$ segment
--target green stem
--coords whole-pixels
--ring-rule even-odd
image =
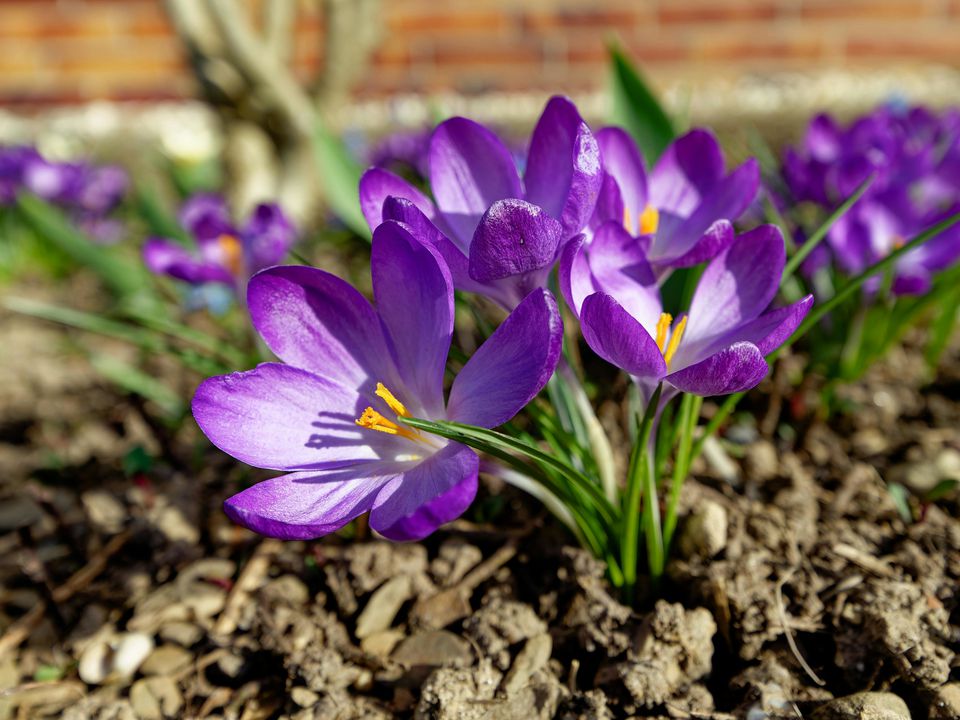
[[[663,531],[663,543],[665,552],[669,552],[677,522],[677,514],[681,489],[688,475],[691,462],[693,438],[703,400],[701,396],[689,395],[684,395],[681,402],[680,419],[680,440],[673,471],[672,480],[666,508]]]
[[[640,421],[636,441],[632,448],[623,507],[623,530],[621,546],[622,569],[624,576],[624,594],[628,603],[634,603],[637,572],[637,564],[641,518],[639,507],[645,491],[647,495],[643,512],[645,516],[650,515],[652,511],[648,511],[649,505],[657,505],[655,481],[650,464],[650,440],[654,421],[662,391],[660,383],[650,400]],[[656,529],[659,536],[659,511],[657,507]]]

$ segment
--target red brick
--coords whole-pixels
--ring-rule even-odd
[[[839,20],[844,19],[862,21],[892,20],[909,18],[932,17],[937,15],[936,6],[927,0],[802,0],[800,14],[802,18]]]
[[[716,0],[712,1],[700,0],[670,0],[659,7],[658,19],[664,26],[683,25],[691,25],[707,23],[725,23],[735,21],[770,21],[777,18],[779,7],[775,0]]]

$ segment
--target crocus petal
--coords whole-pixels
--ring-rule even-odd
[[[623,223],[625,213],[629,216],[630,232],[635,233],[640,231],[636,225],[641,214],[651,200],[648,191],[648,182],[643,159],[635,142],[627,132],[617,126],[600,129],[596,135],[600,150],[602,162],[605,172],[617,183],[626,213],[622,210],[620,215],[608,218]]]
[[[212,193],[200,193],[192,196],[182,205],[179,214],[180,224],[200,242],[214,240],[222,235],[235,235],[236,232],[232,225],[228,208],[225,200],[222,196]]]
[[[452,420],[482,427],[492,428],[507,422],[538,394],[553,374],[561,352],[563,331],[561,317],[555,300],[548,290],[538,289],[530,293],[478,349],[464,366],[453,382],[448,405],[448,417]]]
[[[590,270],[584,238],[582,236],[566,244],[561,255],[558,274],[560,287],[565,301],[572,312],[579,318],[582,302],[589,295],[600,290],[596,285]]]
[[[551,266],[556,256],[563,232],[562,226],[539,207],[522,200],[508,199],[494,202],[483,216],[478,226],[470,247],[469,262],[469,274],[477,282],[487,282],[535,271]]]
[[[524,180],[527,200],[543,208],[563,225],[565,237],[571,237],[585,227],[596,202],[602,179],[599,149],[596,140],[574,104],[567,98],[554,96],[547,104],[532,134]]]
[[[430,246],[420,242],[403,226],[388,220],[374,231],[371,258],[371,274],[378,313],[391,338],[399,374],[405,385],[429,416],[441,414],[443,407],[443,378],[453,330],[454,310],[453,283],[448,269],[437,251]]]
[[[725,167],[723,154],[716,140],[710,132],[700,129],[695,129],[671,143],[657,163],[652,173],[650,183],[650,202],[660,210],[682,216],[690,216],[704,197],[723,176]],[[730,217],[726,215],[716,215],[715,218]]]
[[[759,165],[752,158],[714,185],[705,194],[691,215],[685,219],[683,215],[672,212],[661,212],[659,229],[650,253],[650,262],[665,262],[685,255],[703,236],[714,222],[719,219],[735,220],[744,212],[756,196],[759,186]]]
[[[710,260],[731,245],[735,238],[734,226],[726,219],[718,220],[710,226],[700,239],[682,256],[669,260],[669,266],[677,268],[691,267]]]
[[[665,381],[685,392],[703,396],[720,395],[743,391],[756,386],[766,375],[768,367],[763,354],[754,344],[747,342],[738,342],[708,357],[700,362],[667,375]]]
[[[362,175],[359,185],[359,193],[361,209],[371,230],[375,230],[385,218],[383,216],[383,205],[387,197],[391,196],[403,198],[413,203],[432,222],[436,215],[436,208],[431,200],[419,190],[404,179],[382,168],[370,168]]]
[[[593,215],[590,221],[590,227],[594,229],[608,220],[623,223],[624,219],[624,203],[623,196],[616,180],[609,174],[604,172],[602,181]]]
[[[251,273],[278,263],[283,260],[296,238],[296,229],[277,203],[261,203],[256,206],[247,223],[243,233],[244,252],[248,267]]]
[[[587,343],[599,356],[636,377],[660,379],[666,372],[666,365],[660,350],[648,331],[612,297],[604,293],[596,293],[586,298],[582,304],[580,317],[582,332]]]
[[[587,250],[590,268],[596,287],[616,299],[620,305],[645,327],[655,327],[662,311],[661,302],[656,277],[647,260],[643,245],[618,223],[610,222],[600,227]]]
[[[370,527],[388,539],[398,541],[418,540],[430,534],[440,526],[457,518],[467,509],[476,495],[479,458],[472,449],[456,443],[450,443],[440,451],[388,482],[379,493],[370,512]]]
[[[247,292],[247,300],[252,323],[273,353],[288,364],[315,372],[351,388],[369,387],[371,382],[395,380],[392,361],[376,314],[368,301],[348,283],[333,275],[318,269],[302,266],[280,266],[261,271],[251,279]]]
[[[143,249],[144,262],[150,271],[157,274],[165,274],[192,284],[200,284],[210,282],[233,284],[234,278],[225,267],[199,260],[185,247],[174,241],[161,238],[150,238],[145,243]]]
[[[371,466],[362,465],[335,470],[293,473],[263,481],[229,498],[224,504],[225,513],[234,521],[262,535],[287,540],[313,539],[336,531],[371,508],[378,492],[394,475],[371,475]]]
[[[764,225],[739,236],[731,246],[708,264],[698,284],[690,306],[688,323],[681,347],[687,352],[697,352],[692,348],[707,346],[716,338],[744,323],[754,319],[770,304],[778,289],[785,260],[784,242],[778,227],[771,225]]]
[[[354,390],[301,369],[277,363],[265,363],[252,370],[208,378],[197,389],[192,402],[193,417],[212,443],[225,452],[250,465],[281,470],[333,469],[384,458],[391,460],[410,442],[396,436],[359,427],[354,421],[372,401]]]
[[[809,295],[788,306],[765,313],[752,322],[743,327],[738,334],[742,335],[742,339],[756,344],[762,354],[767,355],[779,347],[790,337],[806,316],[813,304],[813,295]]]
[[[435,130],[430,143],[430,173],[431,187],[439,209],[444,216],[455,236],[454,240],[462,247],[467,248],[480,217],[496,200],[523,197],[520,180],[511,153],[490,130],[466,118],[454,117],[440,124]]]

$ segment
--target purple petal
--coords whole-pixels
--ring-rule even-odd
[[[623,205],[629,220],[628,231],[632,234],[638,233],[640,228],[636,224],[650,200],[647,177],[643,159],[635,142],[624,130],[618,127],[609,127],[598,130],[597,137],[604,169],[608,176],[612,177],[619,189]],[[622,223],[625,213],[621,209],[621,215],[607,218]]]
[[[393,363],[384,338],[379,319],[368,301],[348,283],[319,269],[301,266],[283,266],[264,270],[251,279],[247,292],[248,307],[253,324],[272,352],[289,365],[307,369],[356,390],[379,380],[389,385],[396,380]]]
[[[686,254],[718,219],[735,220],[744,212],[756,196],[759,186],[759,166],[752,158],[712,186],[703,196],[696,208],[688,218],[684,219],[682,215],[671,212],[661,212],[659,229],[650,253],[651,262],[667,262]]]
[[[705,347],[718,337],[746,322],[753,320],[769,305],[778,290],[785,261],[785,250],[782,236],[778,228],[772,225],[764,225],[739,236],[731,246],[708,264],[699,282],[691,303],[688,322],[682,346],[686,352],[696,353],[694,347]]]
[[[539,289],[530,293],[479,348],[461,370],[451,388],[447,413],[451,420],[488,428],[499,426],[512,418],[544,387],[554,371],[561,352],[563,331],[562,322],[555,299],[547,290]]]
[[[666,372],[666,365],[660,350],[648,331],[612,297],[604,293],[597,293],[587,297],[582,304],[580,320],[582,331],[587,344],[601,357],[635,377],[660,379]]]
[[[432,456],[388,482],[378,494],[370,514],[370,527],[388,539],[398,541],[418,540],[434,532],[438,527],[459,517],[469,506],[476,494],[479,458],[472,449],[452,442]]]
[[[523,200],[510,199],[494,202],[481,219],[470,247],[469,264],[469,275],[478,282],[488,282],[547,268],[553,264],[563,233],[562,226],[542,209]]]
[[[507,148],[490,130],[466,118],[454,117],[440,124],[435,130],[430,143],[430,173],[431,187],[438,207],[455,235],[454,240],[463,248],[468,247],[480,217],[496,200],[523,197],[520,181],[513,158]]]
[[[589,295],[599,291],[594,281],[590,268],[584,239],[581,237],[566,244],[562,252],[559,264],[559,283],[565,302],[572,312],[579,318],[582,302]]]
[[[220,235],[237,235],[233,227],[225,199],[221,196],[213,193],[201,193],[191,196],[182,206],[179,213],[180,224],[200,242],[217,239]]]
[[[620,189],[616,180],[608,173],[604,172],[603,177],[594,212],[590,222],[590,227],[594,229],[608,220],[623,224],[625,203]]]
[[[788,306],[765,313],[752,322],[743,327],[738,334],[746,341],[756,344],[762,354],[767,355],[782,345],[794,332],[806,316],[813,304],[813,295],[809,295],[804,298]]]
[[[596,140],[574,104],[567,98],[556,96],[549,101],[532,134],[524,180],[527,200],[545,209],[548,214],[562,222],[565,238],[578,233],[586,226],[596,202],[602,179],[599,150]]]
[[[717,220],[685,254],[675,259],[669,261],[669,266],[677,268],[691,267],[708,261],[726,249],[734,242],[735,234],[732,224],[727,220]]]
[[[420,241],[430,245],[440,254],[447,266],[456,289],[468,292],[483,293],[489,291],[486,286],[473,280],[469,275],[467,256],[411,201],[403,198],[389,197],[383,202],[383,221],[394,220],[406,226],[410,233]]]
[[[371,260],[371,272],[378,313],[391,338],[399,373],[406,387],[421,404],[428,417],[441,415],[443,409],[443,378],[453,330],[454,306],[453,284],[448,269],[437,251],[416,239],[404,226],[389,220],[378,227],[373,236]]]
[[[234,285],[235,279],[227,269],[219,265],[202,261],[190,253],[188,249],[174,241],[161,238],[149,238],[143,246],[144,262],[150,271],[157,274],[165,274],[192,284],[199,284],[213,282]]]
[[[842,153],[842,133],[834,119],[826,114],[820,114],[813,118],[808,127],[804,143],[812,158],[820,162],[833,162]]]
[[[697,363],[667,375],[665,381],[685,392],[703,396],[720,395],[743,391],[756,386],[766,375],[768,367],[763,354],[756,346],[748,342],[739,342],[716,353]]]
[[[617,223],[609,222],[600,227],[587,250],[593,282],[600,291],[610,295],[632,316],[645,327],[654,328],[663,310],[655,276],[647,260],[642,244]]]
[[[296,238],[296,230],[279,205],[272,203],[263,203],[256,206],[244,230],[243,239],[245,257],[251,273],[276,264],[283,260]]]
[[[651,175],[650,184],[650,202],[661,211],[686,217],[692,214],[705,196],[723,177],[725,166],[723,154],[716,140],[710,132],[700,129],[695,129],[671,143],[657,163]],[[728,216],[718,215],[714,219]]]
[[[370,466],[363,465],[337,470],[293,473],[263,481],[229,498],[224,504],[225,513],[234,521],[262,535],[288,540],[313,539],[336,531],[371,508],[378,492],[394,475],[374,475]]]
[[[360,427],[354,422],[372,401],[354,390],[301,369],[276,363],[265,363],[252,370],[208,378],[197,388],[192,405],[193,415],[201,429],[215,446],[246,464],[264,468],[284,470],[333,469],[363,462],[392,459],[409,448],[409,440]]]
[[[390,196],[403,198],[413,203],[432,222],[436,215],[436,208],[429,198],[404,179],[382,168],[371,168],[364,173],[359,182],[359,193],[361,208],[365,218],[372,231],[384,221],[383,210],[384,201]]]

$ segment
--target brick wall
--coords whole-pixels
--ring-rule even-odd
[[[379,97],[398,92],[465,92],[532,90],[579,92],[599,88],[605,80],[605,42],[615,34],[656,79],[671,80],[702,77],[733,77],[748,72],[833,68],[876,68],[933,63],[960,66],[960,0],[584,0],[383,0],[381,42],[370,75],[358,92],[361,97]],[[0,106],[24,106],[104,99],[168,99],[192,96],[193,81],[159,0],[0,0]],[[294,57],[297,71],[304,79],[317,72],[322,61],[322,20],[313,1],[302,0]]]

